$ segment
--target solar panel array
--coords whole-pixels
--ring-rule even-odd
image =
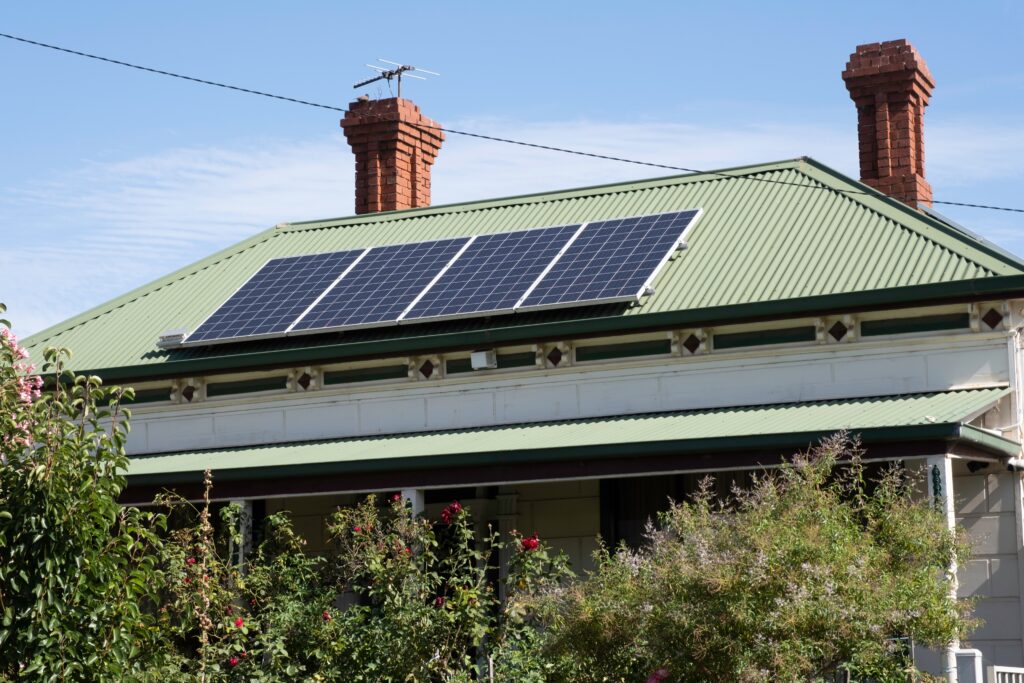
[[[184,345],[199,345],[298,334],[509,313],[550,308],[639,300],[701,212],[690,210],[677,212],[468,237],[274,259],[260,269],[185,339]]]

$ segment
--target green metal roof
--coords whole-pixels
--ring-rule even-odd
[[[521,463],[583,457],[620,456],[647,453],[682,453],[777,448],[787,455],[841,429],[859,433],[865,443],[925,439],[963,440],[1000,455],[1017,456],[1020,444],[964,424],[983,412],[1011,390],[1002,387],[923,394],[632,415],[556,422],[521,424],[450,431],[377,436],[132,457],[128,472],[132,484],[193,482],[208,467],[222,479],[241,479],[335,472],[392,471],[409,468]]]
[[[682,322],[801,312],[825,305],[837,306],[961,296],[982,291],[1024,290],[1024,263],[940,220],[907,207],[807,158],[729,170],[730,179],[713,172],[510,198],[286,225],[271,229],[24,340],[34,355],[50,344],[71,347],[76,368],[98,372],[111,379],[152,377],[305,360],[312,361],[439,348],[461,341],[466,344],[567,335],[581,329],[595,333]],[[269,258],[686,209],[702,208],[705,212],[688,237],[689,249],[665,266],[654,284],[656,294],[637,307],[610,306],[338,334],[201,348],[159,350],[155,344],[159,332],[178,327],[193,329]]]

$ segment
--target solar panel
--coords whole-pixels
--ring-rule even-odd
[[[374,248],[370,248],[360,262],[313,306],[289,331],[296,332],[319,331],[337,327],[353,328],[395,324],[402,313],[469,241],[468,237]]]
[[[697,210],[611,220],[589,223],[560,258],[520,303],[516,310],[533,310],[561,306],[637,300],[680,242],[685,231],[699,214]]]
[[[184,343],[210,342],[275,335],[285,332],[295,319],[355,261],[365,250],[357,250],[273,259],[269,261],[246,282],[220,307],[188,336]]]
[[[512,313],[515,305],[577,231],[581,225],[555,227],[478,236],[452,265],[402,318],[401,322],[451,318],[481,313],[493,314]]]

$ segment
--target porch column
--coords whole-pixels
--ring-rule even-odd
[[[402,489],[401,494],[402,498],[410,502],[413,516],[421,515],[425,509],[425,493],[423,489]]]
[[[233,499],[229,501],[231,505],[239,506],[240,510],[237,527],[237,532],[240,543],[236,544],[234,535],[232,535],[229,545],[229,556],[234,564],[244,569],[246,560],[252,551],[253,533],[253,509],[252,500],[246,499]]]
[[[952,467],[952,459],[946,454],[927,458],[927,469],[929,496],[934,506],[940,507],[946,519],[947,527],[952,531],[955,527],[955,516]],[[958,640],[949,644],[943,654],[943,671],[948,683],[958,683],[957,659],[956,652],[961,647]],[[957,572],[958,568],[954,558],[947,569],[947,577],[950,583],[950,593],[955,600],[958,592]]]

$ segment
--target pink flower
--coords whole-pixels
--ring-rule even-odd
[[[189,557],[186,559],[186,563],[188,566],[192,566],[196,564],[196,558],[194,557]]]
[[[651,672],[651,673],[646,680],[645,683],[659,683],[665,680],[669,677],[669,670],[665,667],[661,667]]]
[[[401,501],[402,497],[400,493],[394,493],[391,497],[390,499],[392,503],[397,503]]]
[[[353,532],[359,534],[357,533],[361,533],[363,530],[361,526],[356,526],[353,528]]]
[[[322,620],[326,622],[331,622],[332,618],[330,614],[327,610],[324,610],[322,614]]]
[[[230,605],[225,608],[225,614],[229,616],[233,615],[233,609]]]
[[[232,656],[229,660],[229,664],[232,668],[233,667],[237,666],[239,662],[239,658],[235,656]]]
[[[235,627],[239,628],[243,627],[244,623],[244,619],[241,617],[239,617],[235,619],[234,623]]]

